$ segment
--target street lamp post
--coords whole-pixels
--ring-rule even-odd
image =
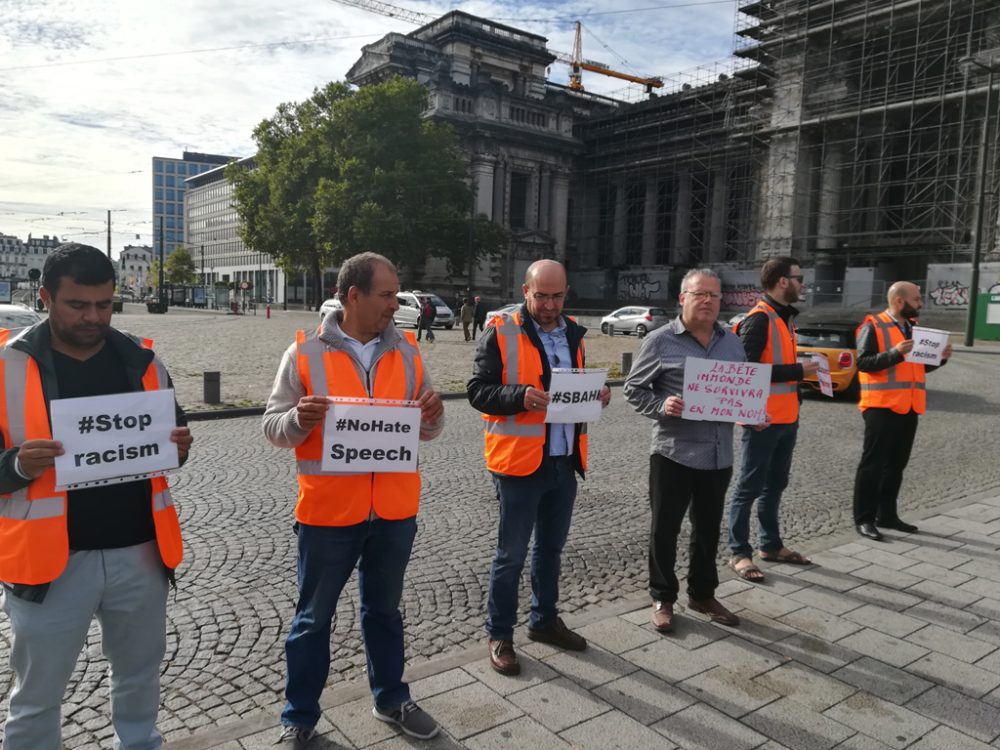
[[[974,57],[966,57],[959,60],[960,64],[975,67],[987,72],[987,89],[983,121],[980,131],[980,139],[978,155],[977,186],[977,198],[974,225],[975,230],[972,253],[971,274],[964,345],[968,347],[974,346],[974,337],[978,300],[980,261],[982,250],[982,238],[986,209],[985,205],[987,173],[989,162],[989,139],[993,102],[994,75],[1000,70],[1000,65],[994,65],[991,55],[989,63],[985,63]]]

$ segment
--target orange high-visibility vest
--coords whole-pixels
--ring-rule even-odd
[[[323,472],[322,467],[323,427],[319,424],[295,450],[299,491],[295,513],[297,522],[318,526],[348,526],[364,522],[373,511],[380,519],[399,520],[415,516],[418,511],[421,480],[419,472],[377,472],[355,473]],[[299,330],[296,337],[298,373],[308,395],[401,400],[414,400],[419,393],[423,382],[423,366],[414,334],[407,331],[399,346],[383,354],[378,360],[370,393],[358,374],[353,358],[345,351],[329,349],[318,337],[318,331],[307,332]]]
[[[67,493],[55,489],[55,469],[51,468],[24,488],[0,497],[0,580],[10,583],[36,585],[53,581],[63,572],[69,557],[69,540],[67,524]],[[44,398],[40,373],[36,361],[24,352],[5,345],[0,351],[0,427],[6,446],[19,446],[27,440],[52,440],[47,408]],[[179,523],[166,478],[159,476],[151,478],[152,510],[157,542],[164,565],[174,570],[183,558],[183,547]],[[149,391],[167,387],[167,372],[155,355],[142,379],[143,389]],[[153,341],[129,336],[138,345],[151,350]]]
[[[797,351],[795,339],[794,326],[789,327],[770,304],[761,299],[750,311],[747,316],[758,314],[766,315],[769,322],[767,343],[762,353],[760,362],[775,365],[793,364],[797,362]],[[772,424],[790,424],[797,421],[799,412],[798,381],[772,382],[766,408]],[[739,323],[734,328],[734,332],[738,332]]]
[[[859,372],[860,392],[859,408],[863,411],[868,408],[886,408],[903,415],[913,411],[919,414],[924,413],[926,404],[925,369],[924,364],[903,362],[878,372]],[[859,338],[864,326],[873,326],[880,354],[889,351],[904,340],[903,331],[886,311],[874,316],[868,315],[856,331]]]
[[[524,411],[514,415],[502,416],[483,414],[486,464],[490,472],[512,476],[528,476],[538,469],[543,458],[546,431],[545,412]],[[498,344],[503,364],[502,383],[528,385],[543,391],[542,379],[543,371],[541,358],[542,354],[523,331],[519,311],[492,318],[489,324],[496,327]],[[587,424],[581,424],[579,448],[582,470],[587,468]],[[582,340],[577,352],[577,367],[581,368],[585,365]]]

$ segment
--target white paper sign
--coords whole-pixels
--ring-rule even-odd
[[[686,419],[754,424],[766,423],[766,404],[770,389],[771,364],[742,363],[687,357],[685,361],[682,417]]]
[[[413,402],[367,400],[362,402],[347,400],[331,399],[332,403],[326,415],[324,424],[322,470],[349,473],[389,472],[409,473],[417,471],[417,464],[421,409]]]
[[[175,399],[173,389],[132,392],[102,396],[52,400],[50,406],[53,439],[62,443],[65,454],[55,458],[56,486],[62,489],[114,483],[150,477],[178,467],[179,463],[177,445],[169,440],[170,434],[176,427]]]
[[[829,361],[826,355],[809,353],[799,353],[798,356],[800,363],[814,361],[819,365],[819,369],[816,375],[820,388],[820,392],[824,395],[830,397],[834,395],[832,380],[830,373]]]
[[[940,365],[943,353],[948,344],[949,338],[949,332],[942,330],[915,326],[912,330],[913,347],[910,352],[906,354],[904,361],[927,365]]]
[[[599,397],[607,377],[607,369],[564,369],[554,368],[552,372],[549,390],[551,399],[545,415],[545,422],[562,424],[599,421],[603,408]]]

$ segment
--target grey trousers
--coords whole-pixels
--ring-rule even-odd
[[[85,644],[92,619],[97,618],[101,632],[103,653],[110,663],[111,713],[115,733],[114,750],[158,750],[163,741],[155,726],[159,705],[159,673],[166,646],[166,605],[168,582],[155,540],[145,544],[119,549],[72,552],[65,571],[52,583],[42,603],[27,602],[3,591],[2,607],[11,620],[12,638],[10,663],[15,676],[7,719],[4,727],[3,750],[61,750],[61,705],[69,678]]]

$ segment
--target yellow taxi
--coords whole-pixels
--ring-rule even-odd
[[[857,365],[856,331],[858,323],[847,321],[830,321],[804,324],[796,327],[796,342],[799,358],[803,359],[818,355],[825,356],[828,360],[834,395],[857,401],[860,394]],[[814,373],[801,382],[800,387],[817,392],[821,391],[818,377]]]

